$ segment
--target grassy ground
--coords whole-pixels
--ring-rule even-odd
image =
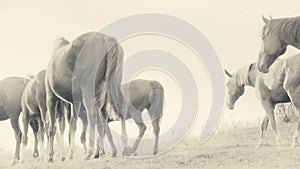
[[[130,159],[122,157],[112,158],[107,154],[104,158],[87,161],[83,161],[82,149],[77,150],[74,161],[68,162],[64,162],[56,161],[55,163],[51,164],[44,162],[38,162],[32,158],[28,151],[28,160],[23,163],[15,165],[11,168],[21,169],[50,169],[54,168],[79,169],[94,169],[98,168],[103,169],[113,169],[117,168],[126,169],[132,169],[136,168],[141,169],[151,169],[168,168],[172,169],[181,168],[187,168],[191,169],[196,168],[205,168],[209,169],[224,168],[236,169],[251,168],[280,168],[284,169],[295,168],[295,169],[300,167],[300,147],[291,148],[290,145],[292,136],[296,126],[295,124],[290,123],[279,126],[284,141],[281,148],[277,148],[274,135],[271,129],[267,130],[265,142],[265,146],[258,150],[255,149],[259,135],[259,128],[236,128],[222,133],[216,134],[206,143],[201,145],[195,137],[195,139],[191,138],[187,139],[172,150],[157,157],[145,159]],[[12,155],[7,153],[2,152],[0,155],[0,168],[10,168],[11,164]]]

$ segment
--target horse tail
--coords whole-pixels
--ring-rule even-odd
[[[105,43],[106,46],[108,50],[107,51],[106,57],[107,61],[107,69],[105,77],[106,79],[108,93],[107,91],[107,98],[112,104],[113,109],[118,113],[123,113],[124,99],[125,101],[121,88],[121,84],[123,73],[123,50],[121,46],[117,42],[114,38],[110,37],[107,37]]]
[[[152,121],[159,119],[161,121],[163,113],[164,99],[164,89],[162,85],[157,81],[153,81],[151,82],[152,86],[152,94],[151,103],[150,112],[154,113],[155,119],[153,117]]]

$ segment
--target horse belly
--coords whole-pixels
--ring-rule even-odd
[[[54,90],[53,92],[60,97],[67,100],[67,101],[71,101],[72,95],[72,77],[66,76],[63,75],[65,74],[59,74],[55,76],[54,76],[53,80],[50,85],[52,86],[52,90]]]
[[[0,105],[0,121],[7,120],[9,118],[6,113],[5,107],[2,105]]]
[[[272,98],[273,102],[279,103],[290,102],[290,99],[287,93],[283,87],[277,87],[279,88],[275,88],[271,93]]]

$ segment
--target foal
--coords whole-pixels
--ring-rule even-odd
[[[159,123],[161,119],[163,111],[164,95],[164,90],[162,85],[157,81],[146,80],[140,79],[130,81],[130,82],[122,85],[123,92],[127,100],[129,100],[127,107],[127,113],[126,117],[120,117],[122,118],[129,119],[133,118],[139,129],[139,134],[133,146],[131,153],[135,153],[142,138],[146,130],[146,126],[142,118],[142,113],[144,109],[147,109],[152,122],[153,130],[155,137],[155,141],[153,153],[155,156],[158,152],[158,144],[160,128]],[[103,142],[103,138],[99,137],[98,142],[98,146],[95,154],[95,158],[97,158],[101,155],[104,155]],[[108,117],[110,113],[106,113],[106,109],[102,109],[103,116],[110,122],[114,120]],[[128,152],[123,152],[123,155],[129,155]],[[104,135],[105,134],[99,134],[99,136]]]

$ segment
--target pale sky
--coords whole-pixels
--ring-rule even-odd
[[[269,0],[262,1],[258,0],[245,1],[235,0],[191,0],[187,1],[177,0],[153,0],[149,1],[133,0],[119,1],[115,0],[105,1],[94,0],[88,1],[60,0],[46,1],[33,0],[29,1],[20,1],[12,0],[0,2],[0,21],[1,25],[0,40],[1,61],[0,66],[0,78],[17,75],[35,74],[40,70],[46,68],[55,40],[62,36],[70,40],[83,33],[90,31],[97,31],[107,24],[122,17],[140,13],[151,12],[163,13],[175,16],[185,20],[193,25],[203,33],[214,47],[224,68],[232,72],[236,70],[241,66],[251,63],[257,59],[260,43],[260,33],[263,23],[261,16],[286,17],[299,15],[300,5],[298,0],[275,1]],[[144,36],[130,39],[122,44],[125,52],[125,58],[137,51],[147,48],[159,48],[170,52],[182,59],[184,63],[189,65],[198,86],[200,99],[199,114],[196,124],[192,131],[192,135],[199,136],[201,127],[207,116],[211,102],[211,95],[209,78],[203,65],[195,59],[190,51],[178,43],[166,38],[151,36]],[[235,121],[256,123],[258,118],[263,117],[264,113],[257,100],[253,89],[247,88],[244,96],[236,103],[235,110],[231,111],[224,108],[224,115],[221,126],[226,127]],[[159,79],[164,83],[168,94],[166,98],[166,114],[170,114],[170,120],[163,120],[165,130],[176,121],[180,99],[180,89],[173,87],[177,83],[162,73],[151,73],[138,75],[142,78]],[[0,123],[0,129],[7,132],[0,133],[0,137],[8,139],[0,142],[0,149],[6,149],[14,144],[13,132],[7,121]],[[290,48],[287,55],[298,52]]]

